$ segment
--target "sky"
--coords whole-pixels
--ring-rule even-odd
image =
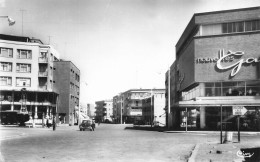
[[[60,53],[60,59],[72,61],[80,70],[81,80],[81,94],[80,98],[81,102],[94,104],[97,101],[111,99],[115,96],[130,89],[140,88],[144,89],[157,88],[165,88],[165,74],[170,65],[175,61],[175,46],[182,33],[192,17],[194,13],[208,12],[213,11],[252,7],[260,6],[260,0],[150,0],[0,0],[0,16],[9,16],[16,21],[15,25],[10,26],[1,18],[0,33],[3,34],[32,37],[42,40],[43,43],[53,45],[56,50]]]

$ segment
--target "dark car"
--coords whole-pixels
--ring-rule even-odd
[[[79,126],[80,131],[84,131],[88,129],[91,131],[93,131],[92,125],[92,121],[90,120],[83,119],[81,124]]]

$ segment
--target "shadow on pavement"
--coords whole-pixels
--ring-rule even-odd
[[[260,160],[260,148],[241,148],[241,151],[240,153],[243,157],[244,155],[245,162],[259,162]]]
[[[125,127],[125,130],[135,130],[150,131],[155,131],[162,132],[166,130],[166,128],[164,127],[158,127],[144,126],[134,126],[130,127]]]

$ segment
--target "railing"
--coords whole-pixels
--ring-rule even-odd
[[[39,57],[39,62],[42,63],[47,63],[48,62],[48,58],[44,57]]]
[[[44,72],[39,72],[38,76],[41,77],[47,77],[48,76],[48,72],[46,71]]]

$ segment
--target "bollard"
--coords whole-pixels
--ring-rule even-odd
[[[224,143],[228,143],[232,142],[233,138],[233,132],[230,132],[226,131],[225,134]]]

